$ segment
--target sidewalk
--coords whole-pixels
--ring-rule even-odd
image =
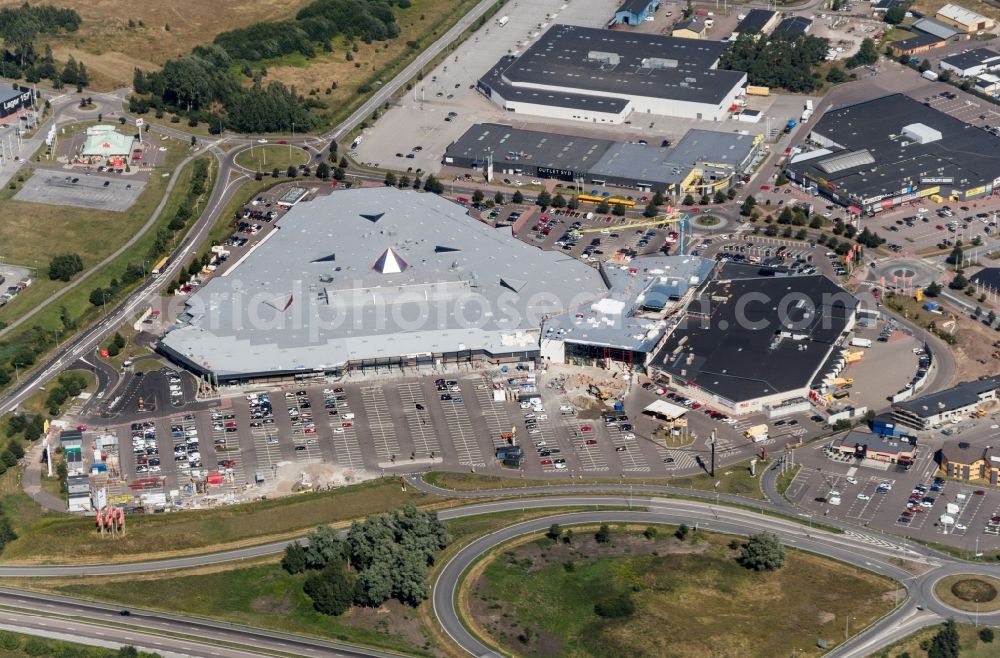
[[[22,475],[22,487],[29,496],[42,506],[51,510],[66,513],[67,505],[65,501],[50,494],[41,488],[41,470],[44,466],[41,462],[43,441],[39,441],[25,456],[26,465]]]

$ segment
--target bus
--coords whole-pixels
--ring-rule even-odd
[[[158,276],[164,269],[168,262],[169,257],[164,257],[156,263],[154,267],[151,271],[152,277]]]
[[[582,203],[598,205],[604,202],[612,206],[619,205],[629,208],[634,208],[637,203],[633,200],[617,197],[606,197],[594,195],[581,194],[576,197],[578,202]]]

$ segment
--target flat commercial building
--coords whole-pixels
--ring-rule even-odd
[[[443,160],[446,165],[472,169],[487,173],[489,158],[492,157],[494,175],[511,174],[553,179],[589,185],[622,187],[646,192],[655,191],[670,195],[703,194],[727,189],[750,167],[759,150],[762,136],[758,134],[692,130],[674,145],[667,147],[553,133],[518,129],[505,125],[488,123],[475,125],[447,148]]]
[[[948,477],[965,481],[974,481],[984,482],[994,486],[1000,486],[1000,447],[979,444],[963,440],[953,440],[945,443],[942,447],[939,454],[939,463],[942,473]]]
[[[976,48],[951,55],[942,59],[939,63],[940,68],[953,73],[962,77],[974,77],[1000,68],[1000,53],[988,48]]]
[[[643,21],[649,16],[653,15],[659,6],[659,0],[625,0],[615,13],[612,24],[625,25],[637,25]]]
[[[34,96],[32,89],[21,87],[0,87],[0,124],[7,124],[16,121],[31,109]]]
[[[655,347],[683,315],[683,311],[696,292],[707,281],[715,266],[715,260],[681,254],[676,256],[638,258],[623,266],[602,265],[601,272],[608,287],[608,295],[594,302],[546,319],[541,344],[541,356],[546,362],[605,367],[614,361],[645,369]]]
[[[736,106],[736,101],[746,83],[746,73],[718,69],[717,64],[726,44],[717,41],[697,40],[557,24],[552,26],[522,53],[505,56],[478,81],[477,90],[507,111],[597,123],[622,123],[634,114],[668,116],[715,121],[723,121]]]
[[[892,42],[888,46],[891,53],[896,56],[905,55],[914,56],[919,54],[928,52],[933,49],[943,47],[948,42],[935,35],[921,32],[910,38]]]
[[[900,93],[828,111],[812,128],[807,139],[815,148],[792,157],[786,167],[786,175],[795,182],[857,212],[875,213],[918,198],[939,194],[952,200],[961,201],[989,194],[1000,184],[1000,138]]]
[[[688,306],[683,320],[667,338],[651,364],[651,369],[661,374],[688,397],[740,414],[759,412],[796,398],[808,398],[813,382],[824,373],[823,368],[854,325],[858,302],[852,295],[824,276],[756,277],[732,279],[719,275],[704,287]]]
[[[744,17],[737,25],[733,33],[732,39],[741,34],[746,33],[750,33],[767,34],[772,28],[776,26],[780,19],[780,15],[776,11],[760,9],[752,9],[746,13]]]
[[[467,216],[465,209],[436,195],[383,188],[340,191],[293,207],[268,236],[227,273],[213,278],[189,298],[178,325],[164,336],[158,348],[173,360],[198,373],[227,381],[290,377],[380,367],[530,360],[538,356],[542,318],[606,297],[608,288],[599,271],[560,252],[544,251],[515,239],[509,229],[494,229]]]
[[[976,380],[963,382],[951,388],[909,400],[895,403],[892,408],[894,418],[901,423],[917,429],[929,429],[951,420],[966,417],[976,412],[985,404],[994,404],[997,399],[997,392],[1000,387],[1000,375]]]
[[[851,430],[845,435],[833,441],[831,446],[834,451],[846,456],[853,456],[859,459],[867,459],[894,464],[908,465],[912,464],[917,454],[916,438],[911,437],[903,438],[881,435],[863,431]]]
[[[992,19],[970,10],[955,4],[946,4],[939,9],[935,17],[937,20],[960,29],[967,33],[971,33],[993,29],[996,23]]]
[[[811,19],[801,16],[790,16],[783,19],[773,30],[774,34],[784,33],[795,34],[806,34],[811,30],[813,23]]]

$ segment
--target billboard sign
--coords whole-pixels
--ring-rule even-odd
[[[0,103],[0,118],[8,116],[32,105],[32,93],[29,89],[12,96]]]

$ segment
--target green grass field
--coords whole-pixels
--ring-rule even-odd
[[[411,490],[402,493],[398,480],[379,480],[331,491],[271,499],[248,504],[205,510],[157,515],[129,516],[126,537],[117,541],[108,541],[96,533],[91,519],[51,513],[29,515],[27,519],[13,516],[20,537],[3,550],[3,561],[27,563],[63,562],[67,560],[96,562],[125,561],[178,553],[195,553],[224,546],[248,545],[291,536],[320,524],[342,522],[398,506],[408,501],[418,504],[430,502],[437,498]]]
[[[0,631],[0,654],[5,658],[36,658],[40,656],[73,656],[77,658],[116,658],[121,655],[118,650],[99,647],[36,636],[4,631]],[[158,655],[142,651],[138,653],[139,658],[149,658]]]
[[[309,162],[310,157],[308,153],[302,149],[294,146],[275,144],[255,145],[252,150],[248,149],[239,153],[235,159],[236,164],[251,170],[267,173],[277,168],[283,175],[289,166],[297,167]]]
[[[505,550],[485,566],[480,579],[467,583],[468,603],[478,625],[510,652],[522,656],[571,656],[575,658],[645,657],[718,658],[753,656],[817,656],[823,653],[815,644],[823,638],[832,646],[843,641],[846,616],[851,615],[852,628],[859,630],[892,608],[895,583],[870,573],[806,553],[790,551],[784,567],[773,573],[750,572],[737,564],[727,536],[708,534],[695,541],[678,542],[664,526],[654,542],[632,533],[614,532],[611,544],[598,545],[582,528],[569,545],[542,539]],[[635,604],[635,613],[628,618],[606,619],[594,614],[595,603],[626,592]]]
[[[288,575],[274,559],[251,565],[230,565],[188,575],[173,573],[124,578],[89,578],[43,581],[18,581],[12,586],[22,586],[121,604],[214,618],[253,626],[371,645],[402,652],[408,655],[429,655],[427,636],[417,611],[394,602],[387,603],[382,610],[354,609],[339,618],[327,617],[316,612],[301,589],[307,574]],[[516,522],[549,514],[552,510],[535,509],[478,516],[447,522],[451,541],[438,560],[439,566],[461,546],[474,538]],[[148,593],[155,589],[157,595],[151,598]]]

